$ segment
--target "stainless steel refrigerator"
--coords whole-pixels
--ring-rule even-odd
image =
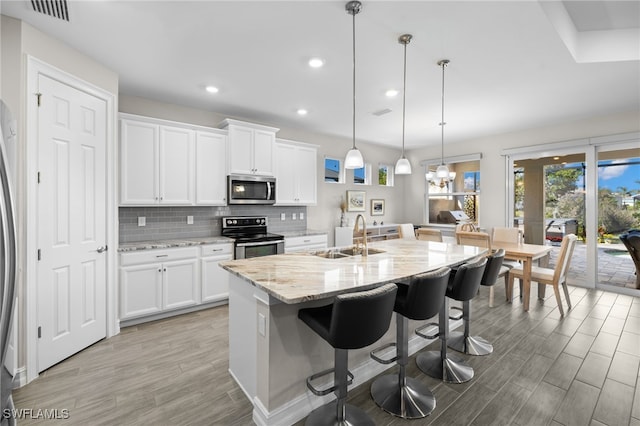
[[[5,364],[11,331],[16,283],[17,257],[17,247],[14,202],[13,196],[15,187],[13,185],[15,181],[17,132],[16,123],[5,103],[0,99],[0,242],[0,356],[0,397],[1,409],[0,414],[1,424],[16,424],[11,410],[14,408],[11,393],[13,385],[13,374],[6,369]]]

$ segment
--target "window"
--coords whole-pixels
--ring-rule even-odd
[[[354,174],[353,183],[360,185],[371,185],[371,164],[365,163],[364,167],[354,170]]]
[[[426,196],[426,206],[425,211],[427,223],[436,224],[447,224],[454,225],[459,222],[469,221],[477,223],[478,219],[480,184],[480,154],[471,154],[473,155],[449,159],[447,166],[450,174],[445,178],[436,178],[436,169],[441,164],[439,160],[430,161],[421,163],[425,168]]]
[[[380,186],[394,186],[394,180],[393,182],[394,175],[393,166],[388,165],[384,164],[380,164],[378,170],[378,182]]]
[[[342,161],[338,159],[330,157],[325,157],[325,170],[324,174],[325,176],[324,181],[330,183],[344,183],[344,170],[342,166]]]

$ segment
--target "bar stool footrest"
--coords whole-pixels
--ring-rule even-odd
[[[332,373],[335,371],[335,368],[331,368],[312,375],[306,378],[306,383],[307,387],[311,392],[317,396],[323,396],[328,394],[336,390],[338,388],[334,385],[325,389],[317,389],[310,383],[314,380]],[[347,371],[348,378],[347,387],[353,383],[354,375],[349,371]]]
[[[398,360],[397,352],[396,350],[396,355],[393,357],[388,359],[384,359],[377,356],[377,352],[378,353],[382,351],[391,347],[396,347],[396,342],[392,342],[390,343],[382,346],[370,352],[370,357],[377,362],[383,364],[390,364]]]
[[[439,325],[438,323],[428,323],[415,329],[415,333],[419,336],[429,340],[432,340],[440,336],[439,327],[438,329]],[[435,327],[437,331],[435,334],[426,334],[422,331],[428,328],[432,328]]]
[[[454,320],[459,320],[463,318],[463,309],[459,307],[455,306],[453,306],[449,308],[451,309],[450,310],[460,311],[459,312],[453,315],[449,315],[449,319]]]

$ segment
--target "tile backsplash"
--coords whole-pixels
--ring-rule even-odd
[[[208,207],[201,206],[195,207],[119,207],[119,237],[121,243],[144,241],[219,236],[221,232],[221,217],[226,216],[268,216],[268,231],[273,233],[305,230],[307,226],[307,209],[304,205],[299,207],[245,206],[232,206]],[[146,226],[137,226],[141,217],[145,218]],[[193,224],[187,224],[187,216],[193,216]],[[285,220],[281,220],[281,216],[284,212]],[[300,219],[301,212],[305,218]],[[295,214],[296,220],[292,219]]]

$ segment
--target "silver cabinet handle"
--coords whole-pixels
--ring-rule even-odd
[[[106,246],[101,246],[95,250],[99,253],[102,253],[108,250],[108,246],[104,245]]]

